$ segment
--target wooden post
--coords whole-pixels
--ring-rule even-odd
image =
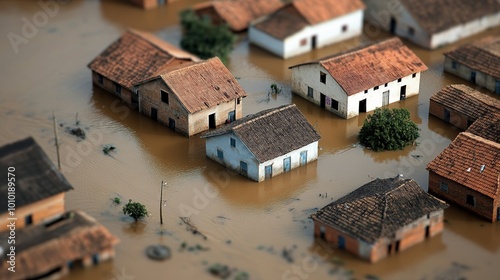
[[[160,224],[163,224],[162,212],[163,204],[163,190],[164,182],[163,179],[161,183],[160,196]]]
[[[61,171],[60,156],[59,150],[58,137],[56,122],[56,120],[54,112],[53,113],[53,125],[55,137],[55,142],[57,155],[57,159],[58,167],[59,171]]]

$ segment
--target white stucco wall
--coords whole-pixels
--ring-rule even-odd
[[[318,156],[318,143],[317,141],[306,146],[276,158],[260,164],[255,157],[241,140],[232,133],[222,135],[206,138],[206,155],[211,159],[235,171],[240,172],[240,161],[246,162],[248,170],[246,176],[251,179],[259,182],[265,180],[265,166],[272,165],[273,167],[273,177],[282,173],[283,173],[283,160],[287,157],[291,157],[291,170],[300,166],[300,153],[303,151],[307,151],[307,163],[316,160]],[[217,149],[223,151],[224,159],[220,160],[217,155]],[[235,148],[231,147],[230,138],[234,138],[236,142]]]
[[[316,48],[320,48],[325,46],[358,36],[362,33],[363,14],[364,10],[359,10],[352,13],[312,26],[308,26],[296,33],[282,40],[277,39],[256,29],[251,25],[249,29],[249,42],[263,48],[280,57],[287,58],[306,53],[312,50],[312,37],[316,36]],[[343,33],[342,29],[343,25],[347,26],[347,30]],[[303,39],[307,40],[305,45],[300,46]]]
[[[292,92],[319,106],[321,93],[330,98],[339,102],[339,106],[338,110],[333,109],[331,105],[326,104],[325,109],[347,119],[359,115],[359,102],[366,98],[366,111],[368,112],[383,106],[383,92],[389,91],[389,104],[400,101],[400,92],[402,86],[406,86],[406,98],[410,97],[419,93],[420,77],[420,73],[416,73],[415,78],[411,75],[402,78],[400,83],[396,80],[386,84],[378,85],[380,89],[374,90],[375,85],[369,89],[366,94],[364,91],[348,96],[345,92],[327,71],[319,64],[307,64],[292,68]],[[326,84],[320,83],[320,72],[326,73]],[[313,88],[313,98],[308,96],[308,87]]]
[[[227,102],[219,104],[213,107],[202,110],[193,114],[189,114],[188,116],[189,134],[192,135],[206,131],[209,129],[209,115],[215,113],[216,123],[217,126],[224,124],[229,117],[229,112],[235,111],[235,119],[238,119],[242,117],[242,108],[243,98],[240,98],[240,101],[238,105],[237,99]]]

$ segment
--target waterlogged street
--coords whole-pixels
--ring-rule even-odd
[[[500,260],[500,225],[488,223],[454,206],[445,210],[445,228],[442,234],[408,250],[372,265],[338,249],[327,246],[313,239],[313,223],[308,217],[318,209],[374,179],[402,175],[414,179],[427,191],[428,174],[425,166],[446,147],[460,131],[429,115],[429,98],[445,85],[465,82],[443,72],[443,53],[463,43],[500,32],[497,28],[436,51],[428,51],[404,41],[430,68],[422,74],[420,94],[389,107],[406,107],[421,130],[418,144],[401,151],[377,153],[358,146],[357,136],[366,114],[345,121],[290,93],[290,66],[340,52],[363,43],[391,37],[375,26],[366,27],[363,36],[291,59],[283,60],[249,44],[245,34],[241,36],[226,65],[249,95],[243,101],[243,115],[294,102],[321,135],[318,161],[260,183],[252,182],[205,157],[205,140],[198,137],[185,138],[131,109],[108,93],[92,85],[91,73],[86,65],[129,27],[150,32],[175,45],[180,44],[180,30],[177,24],[179,11],[201,1],[183,0],[148,12],[116,1],[52,1],[50,6],[42,6],[39,1],[0,0],[0,116],[0,146],[32,135],[53,161],[57,163],[52,114],[57,117],[62,172],[75,189],[66,194],[66,208],[83,210],[95,218],[121,240],[116,249],[116,259],[89,269],[76,269],[62,279],[122,280],[127,279],[216,279],[207,271],[216,264],[227,265],[234,277],[245,272],[253,279],[496,279]],[[145,204],[151,215],[143,221],[135,222],[121,213],[122,206],[129,198]],[[172,250],[171,258],[162,262],[150,260],[145,253],[146,246],[163,243]],[[187,217],[200,233],[195,235],[179,217]],[[77,127],[86,132],[83,140],[68,132]],[[272,82],[283,88],[281,94],[269,95]],[[108,155],[102,152],[106,144],[117,148]],[[162,181],[166,182],[161,200],[160,191]],[[115,197],[121,198],[121,206],[112,201]],[[161,204],[164,225],[159,223]]]

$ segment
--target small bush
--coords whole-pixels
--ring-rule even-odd
[[[416,140],[419,136],[419,130],[416,124],[411,121],[409,112],[406,108],[392,110],[385,108],[382,109],[378,108],[373,114],[368,116],[363,125],[359,134],[359,141],[365,146],[377,151],[402,149]]]
[[[128,202],[128,203],[124,205],[123,209],[123,213],[131,217],[136,221],[144,217],[148,216],[148,212],[146,208],[143,204],[137,202],[133,202],[130,198]]]
[[[113,202],[116,204],[121,204],[121,199],[119,197],[115,197],[114,199],[113,197]]]

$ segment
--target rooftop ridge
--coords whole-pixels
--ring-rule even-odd
[[[290,105],[286,105],[281,108],[273,110],[271,110],[268,112],[262,115],[258,116],[254,118],[251,118],[247,121],[241,123],[231,128],[233,131],[239,128],[250,124],[256,121],[274,114],[290,108],[292,107],[296,107],[296,105],[294,104],[288,104]]]
[[[320,64],[328,62],[335,59],[343,58],[343,57],[352,55],[364,51],[374,48],[381,48],[381,47],[391,43],[396,42],[402,45],[402,41],[397,37],[393,37],[388,39],[380,41],[373,42],[368,44],[359,46],[356,48],[347,50],[343,52],[336,54],[332,56],[328,56],[318,60],[317,62]]]
[[[469,138],[485,144],[500,149],[500,143],[494,142],[496,141],[489,140],[477,135],[471,133],[466,131],[459,133]]]

